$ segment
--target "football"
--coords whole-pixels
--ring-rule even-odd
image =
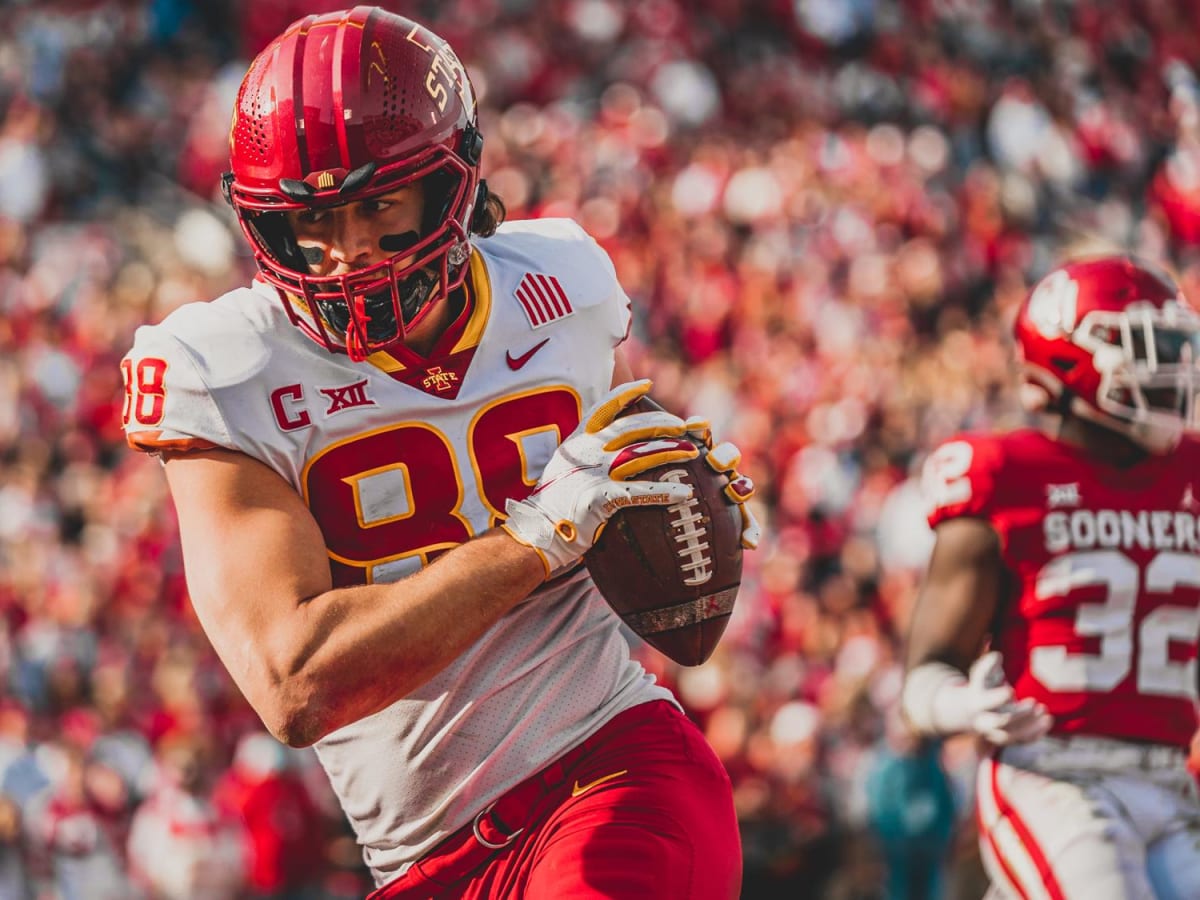
[[[613,514],[592,548],[584,555],[584,562],[603,597],[631,629],[652,646],[682,666],[697,666],[709,658],[726,628],[738,591],[742,572],[741,513],[723,492],[730,479],[706,463],[707,448],[698,443],[701,455],[692,460],[660,466],[635,476],[641,480],[685,482],[694,488],[693,498],[670,506],[628,507]],[[627,411],[632,413],[658,407],[645,397]]]

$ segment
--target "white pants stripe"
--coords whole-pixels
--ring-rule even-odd
[[[977,807],[981,853],[996,894],[1031,900],[1195,900],[1200,897],[1200,797],[1178,751],[1125,744],[1112,754],[1094,739],[1055,739],[1006,749],[980,763],[977,788]]]
[[[991,757],[985,757],[980,765],[977,785],[979,828],[985,864],[994,881],[1001,883],[1011,896],[1029,900],[1059,900],[1063,897],[1046,854],[1033,836],[1032,831],[1005,795],[1001,782],[1004,776],[1003,768]]]

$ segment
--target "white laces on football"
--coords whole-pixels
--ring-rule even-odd
[[[688,435],[685,421],[664,411],[642,412],[621,416],[621,412],[649,392],[652,383],[646,379],[617,386],[586,412],[579,427],[562,442],[547,465],[532,493],[522,501],[509,499],[505,508],[509,519],[502,526],[517,540],[540,551],[549,574],[575,562],[591,547],[609,518],[620,508],[639,505],[669,505],[691,498],[692,487],[680,483],[626,480],[654,467],[696,457],[700,452]]]

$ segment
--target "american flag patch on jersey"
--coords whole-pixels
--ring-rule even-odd
[[[536,329],[550,322],[572,315],[574,311],[570,302],[559,282],[554,276],[537,273],[525,273],[514,292],[522,307],[531,326]]]

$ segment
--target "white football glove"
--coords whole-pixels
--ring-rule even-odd
[[[709,422],[702,417],[692,416],[685,421],[688,434],[705,445],[709,451],[705,460],[713,469],[726,474],[730,481],[724,490],[726,497],[737,506],[743,522],[741,542],[744,549],[756,549],[761,537],[761,527],[747,503],[756,492],[753,480],[735,470],[741,459],[741,452],[733,443],[726,441],[714,447]]]
[[[508,519],[502,526],[517,540],[539,551],[549,574],[577,561],[593,544],[608,519],[621,507],[640,505],[669,505],[691,498],[694,489],[681,483],[624,480],[654,467],[697,457],[699,450],[686,436],[687,427],[682,419],[664,411],[634,413],[618,418],[622,410],[649,392],[652,383],[645,379],[617,386],[585,413],[580,426],[559,445],[531,494],[523,500],[508,499],[506,506]]]
[[[911,725],[920,733],[934,735],[973,732],[995,746],[1032,741],[1046,735],[1054,721],[1043,704],[1031,698],[1013,702],[1013,688],[1004,678],[1001,653],[992,650],[976,660],[967,677],[951,666],[937,662],[925,663],[908,673],[902,695],[903,710]]]

